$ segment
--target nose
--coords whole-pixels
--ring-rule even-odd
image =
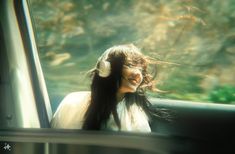
[[[132,74],[132,78],[139,82],[143,81],[142,80],[142,74],[140,70],[136,69],[134,70],[133,70]]]
[[[136,78],[140,78],[140,72],[136,71],[134,72],[133,73],[133,77]]]

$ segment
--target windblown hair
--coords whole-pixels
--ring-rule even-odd
[[[123,65],[129,63],[136,65],[140,65],[143,69],[142,73],[143,77],[143,80],[136,92],[132,93],[126,93],[124,97],[127,107],[128,108],[134,103],[143,108],[147,115],[149,116],[155,112],[150,109],[150,103],[146,97],[145,94],[146,89],[153,89],[154,85],[153,84],[153,77],[148,73],[147,68],[149,62],[148,58],[141,53],[137,47],[136,48],[133,44],[123,45],[116,46],[109,48],[107,61],[109,61],[111,65],[111,74],[107,77],[99,77],[99,68],[100,58],[97,63],[96,68],[91,71],[92,75],[91,92],[91,101],[88,109],[85,114],[85,120],[82,129],[89,130],[98,130],[106,128],[106,123],[112,113],[115,121],[120,130],[121,127],[120,120],[117,113],[116,107],[118,103],[116,94],[121,85],[122,73]]]

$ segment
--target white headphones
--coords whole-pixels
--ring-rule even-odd
[[[97,62],[99,62],[99,66],[97,70],[98,70],[98,75],[101,77],[108,77],[111,73],[111,63],[108,61],[107,61],[109,53],[110,53],[110,50],[106,50],[108,51],[105,51],[101,57],[98,59],[101,59]]]

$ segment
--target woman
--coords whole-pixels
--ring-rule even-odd
[[[59,106],[53,117],[50,125],[54,128],[80,129],[89,130],[119,130],[124,131],[147,132],[151,131],[149,124],[149,117],[155,112],[149,109],[150,104],[145,95],[145,89],[153,89],[153,81],[151,76],[147,71],[148,60],[139,50],[137,47],[132,44],[122,45],[112,47],[105,51],[103,55],[98,60],[95,68],[91,71],[92,77],[91,92],[74,92],[65,97]]]

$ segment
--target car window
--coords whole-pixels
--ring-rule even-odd
[[[157,77],[156,79],[158,92],[149,93],[150,97],[169,99],[187,100],[189,101],[231,104],[235,104],[235,80],[234,76],[235,66],[235,48],[234,44],[235,40],[234,27],[233,21],[235,12],[233,0],[223,1],[180,1],[176,0],[170,1],[143,1],[139,0],[117,1],[76,1],[64,0],[60,1],[54,0],[49,1],[43,0],[30,0],[30,7],[36,30],[37,43],[41,62],[47,85],[49,95],[52,105],[52,110],[55,111],[59,103],[66,94],[75,91],[89,90],[90,86],[90,78],[86,73],[95,66],[96,61],[103,51],[112,45],[129,43],[133,43],[142,49],[142,52],[158,61],[157,66]]]

